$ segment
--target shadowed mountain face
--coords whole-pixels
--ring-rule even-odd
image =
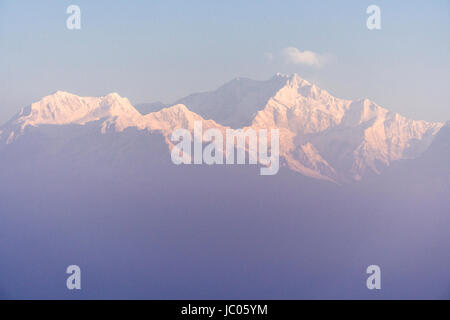
[[[400,188],[406,183],[411,187],[407,190],[411,193],[411,197],[422,194],[442,194],[443,197],[450,198],[450,122],[447,122],[436,135],[436,136],[429,148],[421,155],[417,158],[398,162],[388,168],[379,176],[372,177],[372,179],[368,179],[367,184],[385,185],[388,188],[393,190]],[[449,212],[448,208],[443,211]]]
[[[186,105],[188,109],[200,115],[205,119],[212,119],[220,124],[234,128],[240,128],[251,125],[253,119],[258,111],[263,110],[270,98],[274,96],[286,83],[287,76],[277,75],[267,81],[258,81],[245,78],[237,78],[227,83],[213,92],[196,93],[181,99],[176,103]]]
[[[424,152],[421,158],[426,159],[433,161],[432,159],[440,164],[438,167],[443,169],[450,170],[450,166],[444,167],[445,163],[449,164],[450,156],[450,121],[447,121],[444,127],[439,131],[430,147]]]
[[[449,126],[411,121],[390,113],[368,101],[350,102],[335,100],[302,80],[291,78],[255,115],[251,125],[257,128],[265,125],[279,127],[292,149],[283,149],[283,166],[276,176],[260,176],[257,166],[173,165],[166,136],[177,127],[192,128],[193,121],[202,117],[181,104],[142,116],[124,99],[115,94],[99,98],[84,98],[60,92],[26,108],[0,130],[0,293],[0,298],[103,298],[203,299],[398,298],[449,298],[450,276],[450,244]],[[305,168],[324,165],[315,154],[320,154],[336,172],[343,172],[348,164],[345,159],[359,155],[362,163],[368,163],[374,154],[374,163],[382,162],[382,155],[391,161],[378,172],[370,169],[361,181],[335,184],[294,169],[297,161]],[[365,285],[367,265],[378,264],[382,271],[382,291],[368,291]],[[82,291],[66,290],[66,267],[73,263],[82,268]],[[209,120],[204,126],[221,127],[222,123]],[[296,146],[303,146],[301,157]]]
[[[163,109],[164,108],[169,107],[169,106],[161,102],[154,102],[150,103],[147,103],[135,105],[136,110],[138,110],[142,115],[146,115],[153,112],[157,112]]]

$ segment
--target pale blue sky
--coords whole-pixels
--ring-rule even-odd
[[[339,97],[355,99],[366,97],[387,108],[413,118],[438,121],[450,120],[450,0],[418,1],[366,1],[362,0],[346,1],[233,1],[194,0],[176,1],[108,1],[104,0],[40,1],[0,0],[0,123],[4,122],[21,107],[27,105],[56,90],[65,90],[76,94],[97,96],[115,92],[127,97],[135,104],[160,100],[169,103],[190,93],[214,89],[235,77],[248,77],[256,79],[267,79],[277,72],[290,73],[296,72]],[[280,51],[287,46],[333,56],[322,68],[290,64],[278,57]],[[372,32],[366,28],[366,8],[371,4],[380,5],[382,30]],[[71,3],[81,7],[81,30],[71,31],[66,28],[66,9]],[[271,60],[266,59],[270,52],[275,58]]]

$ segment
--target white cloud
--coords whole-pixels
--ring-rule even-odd
[[[284,62],[289,64],[302,65],[306,65],[316,67],[322,67],[329,59],[329,55],[325,54],[319,54],[308,50],[302,51],[294,47],[288,47],[281,50],[280,54]]]

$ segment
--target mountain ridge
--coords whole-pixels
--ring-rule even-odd
[[[280,156],[285,162],[289,169],[310,177],[336,182],[360,180],[369,172],[379,173],[393,161],[416,158],[427,149],[444,123],[409,119],[386,109],[367,99],[349,100],[336,98],[324,90],[295,74],[291,76],[278,74],[266,81],[257,81],[246,78],[236,78],[212,92],[195,94],[179,100],[183,102],[143,115],[125,98],[114,92],[102,97],[82,97],[63,91],[58,91],[23,109],[4,126],[0,127],[0,144],[9,144],[25,133],[27,126],[38,127],[44,125],[84,125],[98,120],[102,134],[110,130],[122,132],[129,127],[162,134],[170,150],[172,146],[169,136],[174,129],[183,128],[193,131],[193,121],[203,121],[205,128],[218,128],[222,132],[239,124],[247,124],[239,128],[269,129],[275,128],[280,130]],[[233,122],[232,115],[237,115]]]

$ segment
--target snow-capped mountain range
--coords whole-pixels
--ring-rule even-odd
[[[87,124],[95,125],[102,134],[112,131],[120,133],[130,128],[160,134],[170,149],[172,145],[169,138],[174,129],[181,128],[193,130],[194,121],[203,121],[203,128],[244,128],[265,129],[278,128],[280,132],[280,161],[289,169],[310,177],[341,183],[347,181],[359,180],[370,173],[378,174],[395,161],[417,158],[427,150],[445,123],[412,120],[390,111],[367,99],[353,101],[337,98],[296,74],[289,76],[279,74],[266,81],[258,81],[242,78],[236,78],[215,91],[191,95],[178,101],[172,106],[145,114],[138,111],[128,100],[115,93],[102,97],[82,97],[66,92],[58,91],[23,109],[0,129],[0,152],[8,152],[6,147],[29,133],[29,128],[76,125],[81,128]]]

